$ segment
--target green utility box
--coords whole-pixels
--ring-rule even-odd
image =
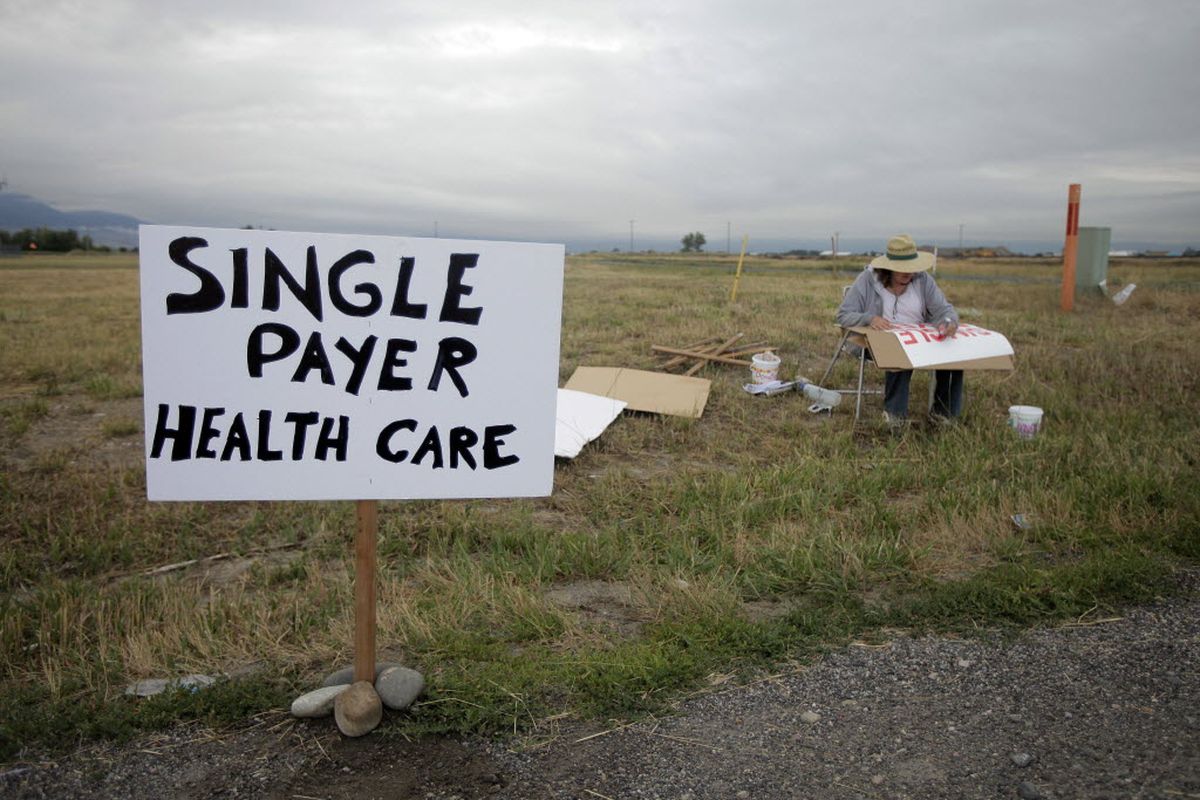
[[[1076,289],[1094,290],[1107,281],[1108,260],[1111,244],[1111,227],[1079,227],[1078,232],[1078,244],[1075,283]]]

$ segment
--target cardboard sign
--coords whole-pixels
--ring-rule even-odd
[[[1013,370],[1013,347],[1002,334],[972,325],[962,323],[953,337],[944,337],[937,333],[935,324],[895,325],[891,330],[879,331],[864,326],[851,329],[866,336],[871,355],[879,367],[887,369],[918,369]]]
[[[608,397],[625,401],[629,410],[699,418],[706,404],[711,385],[710,380],[672,374],[612,367],[578,367],[564,388]]]
[[[150,500],[416,499],[547,495],[552,487],[564,247],[556,245],[151,226],[141,227],[140,248],[147,485]]]

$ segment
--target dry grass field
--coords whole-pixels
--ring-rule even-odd
[[[1067,616],[1086,617],[1161,592],[1172,569],[1200,558],[1200,260],[1114,260],[1109,284],[1138,283],[1131,300],[1119,307],[1097,294],[1081,297],[1070,315],[1058,311],[1058,262],[1015,259],[941,263],[938,281],[965,320],[1006,333],[1018,353],[1013,373],[968,373],[964,424],[946,431],[919,424],[897,438],[880,426],[877,398],[855,426],[852,410],[812,416],[802,396],[752,397],[741,390],[749,371],[728,365],[705,368],[713,390],[701,420],[626,413],[575,460],[556,465],[554,495],[542,499],[382,503],[380,520],[379,655],[423,670],[429,689],[421,704],[385,724],[393,732],[536,730],[558,715],[624,718],[651,710],[679,694],[889,629],[1026,625]],[[191,717],[232,724],[276,707],[352,656],[353,506],[347,503],[149,503],[145,500],[136,255],[20,256],[0,264],[0,762],[96,736],[117,737]],[[566,271],[560,380],[582,365],[656,368],[652,347],[739,333],[777,346],[787,376],[820,377],[837,340],[833,311],[861,263],[749,257],[735,304],[729,300],[736,257],[596,254],[569,257]],[[132,701],[122,691],[134,679],[194,673],[232,677],[203,692]],[[1044,429],[1034,441],[1019,441],[1005,425],[1008,405],[1044,407]],[[842,364],[833,382],[849,386],[852,365]]]

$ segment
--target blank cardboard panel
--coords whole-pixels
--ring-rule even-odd
[[[608,397],[624,401],[628,410],[698,418],[702,415],[712,383],[706,379],[664,373],[613,367],[578,367],[564,388]]]

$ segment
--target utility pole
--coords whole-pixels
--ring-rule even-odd
[[[634,228],[635,220],[631,219],[629,222],[630,229],[629,240],[629,248],[628,252],[633,254],[634,248]]]
[[[727,221],[727,240],[726,253],[729,254],[731,250],[731,223]]]
[[[959,256],[962,257],[962,252],[964,245],[963,230],[964,232],[964,226],[961,222],[958,227],[959,231]]]

